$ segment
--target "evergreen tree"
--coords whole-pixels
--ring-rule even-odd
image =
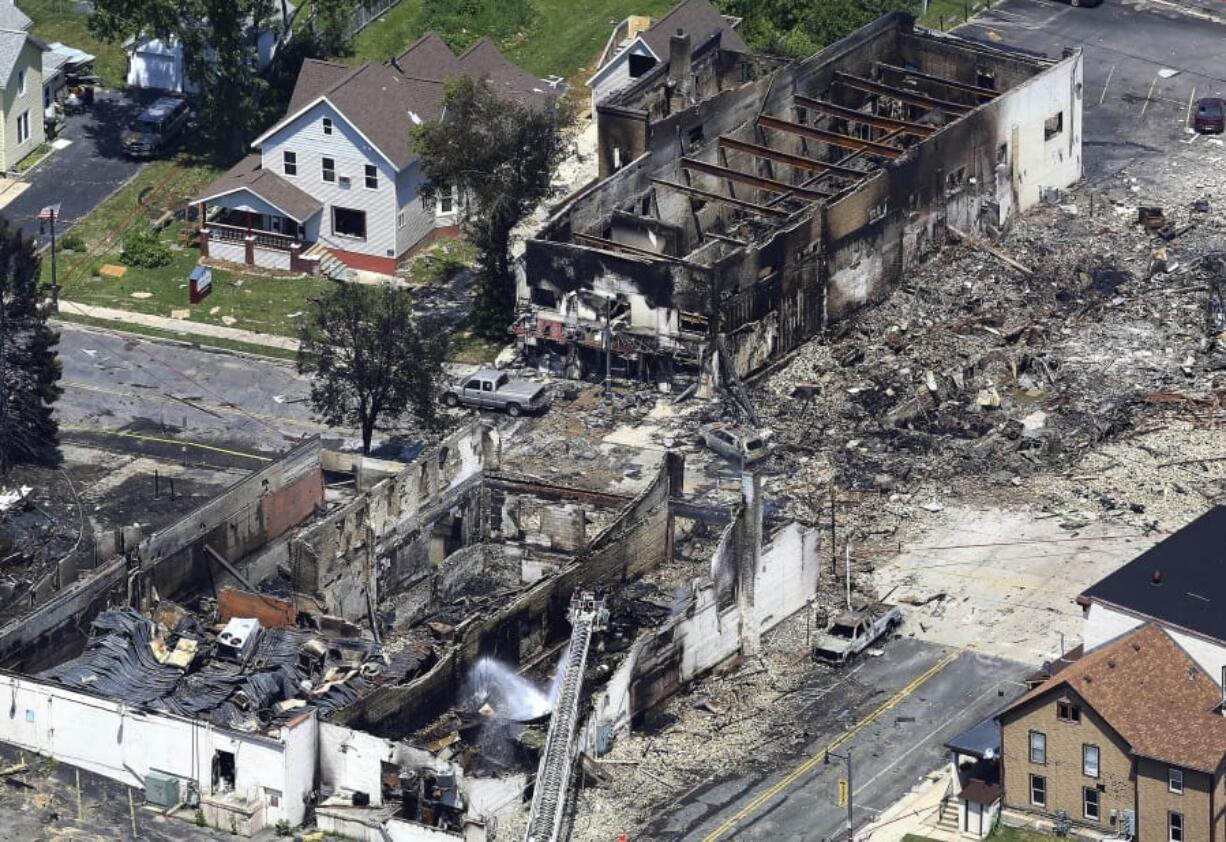
[[[56,350],[59,336],[48,324],[49,306],[42,299],[39,289],[39,260],[34,253],[32,240],[25,239],[4,220],[0,220],[0,474],[6,473],[13,463],[27,461],[51,462],[58,458],[57,427],[51,407],[61,394],[58,384],[61,369]]]

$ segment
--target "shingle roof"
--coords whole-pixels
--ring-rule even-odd
[[[45,52],[48,48],[43,42],[26,32],[21,30],[0,29],[0,89],[6,89],[20,56],[21,52],[27,41],[34,43],[41,50]]]
[[[19,9],[12,0],[0,0],[0,29],[26,31],[32,26],[32,20]]]
[[[1217,506],[1089,588],[1082,595],[1082,600],[1097,600],[1226,642],[1226,506]],[[1158,573],[1159,583],[1154,583],[1154,575]]]
[[[1003,722],[1017,709],[1063,686],[1075,692],[1129,744],[1133,753],[1181,767],[1213,773],[1226,757],[1226,717],[1213,711],[1222,698],[1222,690],[1163,629],[1153,624],[1148,624],[1088,653],[1043,684],[1021,697],[1000,715]]]
[[[522,101],[542,101],[552,96],[546,84],[507,60],[492,42],[483,38],[458,57],[436,33],[428,33],[388,64],[366,63],[353,67],[315,60],[304,60],[287,112],[291,117],[321,97],[325,97],[341,114],[400,170],[414,160],[411,142],[411,127],[440,117],[446,80],[464,74],[487,81],[494,90]]]
[[[708,0],[683,0],[641,34],[641,38],[662,62],[667,62],[670,49],[670,39],[679,29],[690,35],[692,45],[696,47],[703,43],[717,32],[721,32],[721,46],[725,49],[740,52],[748,52],[748,47],[741,36]]]
[[[271,171],[262,168],[260,154],[253,154],[248,156],[203,190],[194,201],[198,202],[209,201],[245,189],[277,208],[297,222],[303,222],[322,209],[322,204],[316,199]]]

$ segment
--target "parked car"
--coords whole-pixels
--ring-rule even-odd
[[[448,408],[462,405],[482,409],[501,410],[516,418],[523,413],[539,411],[548,406],[548,394],[544,385],[526,381],[511,380],[506,373],[492,368],[482,368],[473,374],[454,383],[443,392],[442,401]]]
[[[154,157],[168,147],[186,127],[190,116],[186,100],[179,97],[160,97],[140,113],[121,136],[122,147],[128,154],[137,157]]]
[[[897,606],[884,603],[878,603],[862,609],[842,611],[835,616],[829,626],[817,639],[815,653],[818,658],[837,664],[844,664],[867,649],[872,644],[897,628],[902,623],[902,614]]]
[[[722,422],[710,422],[700,427],[700,435],[707,447],[735,463],[747,465],[760,460],[769,454],[770,449],[763,437],[749,430]]]
[[[1198,99],[1192,121],[1192,127],[1195,131],[1206,134],[1213,133],[1223,133],[1226,129],[1226,99],[1214,97]]]

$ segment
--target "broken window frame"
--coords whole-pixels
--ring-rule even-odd
[[[1057,700],[1057,717],[1058,721],[1069,723],[1079,723],[1081,719],[1081,714],[1080,707],[1071,701],[1065,700]]]
[[[1046,119],[1044,123],[1044,137],[1045,141],[1050,141],[1059,137],[1063,132],[1064,127],[1063,124],[1064,111],[1059,111],[1054,115]]]

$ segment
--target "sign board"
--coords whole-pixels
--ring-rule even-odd
[[[189,295],[190,303],[195,304],[199,303],[211,293],[211,269],[198,264],[192,271],[189,277]]]
[[[837,800],[836,805],[839,807],[846,807],[848,802],[848,781],[844,778],[840,778],[837,783]]]

